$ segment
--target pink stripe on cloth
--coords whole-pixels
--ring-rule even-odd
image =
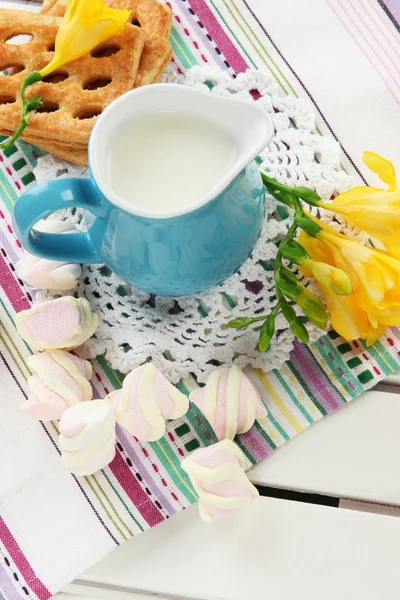
[[[380,26],[379,28],[382,34],[389,45],[393,50],[400,58],[400,41],[398,36],[394,33],[393,28],[389,24],[389,22],[386,18],[386,21],[384,17],[381,10],[376,6],[375,0],[368,0],[369,3],[378,19],[374,18],[374,22],[377,26],[379,20],[382,25],[382,29]],[[385,30],[390,34],[391,40],[385,34]]]
[[[141,515],[146,521],[151,528],[165,520],[163,516],[149,497],[143,490],[141,486],[117,449],[115,457],[109,467],[121,486],[132,502],[133,506],[139,511]]]
[[[234,69],[235,73],[244,72],[248,69],[248,65],[227,34],[214,14],[208,6],[205,0],[190,0],[189,3],[192,8],[196,13],[200,20],[216,43],[219,49],[224,55],[229,64]]]
[[[9,268],[0,252],[0,279],[2,288],[16,312],[18,312],[30,308],[30,304],[24,294]]]
[[[398,77],[400,74],[400,70],[396,63],[390,55],[387,49],[387,40],[385,37],[385,44],[382,44],[378,37],[376,36],[375,31],[377,27],[374,19],[371,20],[370,24],[364,19],[362,11],[358,11],[354,3],[353,8],[359,20],[368,32],[367,37],[363,36],[373,51],[372,47],[368,41],[368,37],[372,38],[380,48],[397,73]],[[393,77],[393,74],[387,65],[385,65],[384,61],[381,61],[385,67],[391,77]],[[364,13],[367,17],[368,13],[364,10]],[[399,84],[399,79],[397,79],[397,84]],[[395,47],[391,46],[393,49]],[[379,55],[376,53],[377,57]]]
[[[330,0],[326,0],[327,3],[331,8],[336,15],[339,20],[367,59],[376,71],[386,86],[396,103],[400,105],[400,100],[397,96],[396,93],[389,84],[383,75],[382,71],[377,67],[363,47],[358,41],[354,35],[346,22],[342,17],[339,12],[335,7],[333,2]],[[366,40],[358,27],[348,14],[346,10],[340,0],[337,0],[343,11],[352,23],[371,49],[376,54],[373,50],[369,42]]]
[[[52,595],[42,582],[38,578],[35,573],[6,524],[2,517],[0,517],[0,538],[26,583],[29,587],[36,595],[41,600],[48,600]]]

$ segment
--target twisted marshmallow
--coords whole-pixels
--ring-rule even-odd
[[[30,346],[38,350],[59,349],[72,349],[78,347],[94,334],[97,328],[99,320],[97,315],[91,311],[89,302],[84,298],[77,299],[71,296],[67,296],[35,305],[28,310],[22,311],[16,315],[16,323],[19,334]]]
[[[216,369],[210,374],[205,387],[197,389],[191,392],[190,399],[202,412],[213,428],[219,440],[226,439],[234,440],[236,433],[245,433],[251,428],[255,420],[264,418],[268,413],[256,389],[252,383],[239,367],[234,366],[229,369]]]
[[[44,421],[56,420],[60,419],[63,413],[70,406],[83,401],[92,400],[92,389],[89,381],[92,375],[92,367],[90,362],[79,358],[60,350],[52,350],[28,357],[27,363],[33,374],[28,380],[30,392],[28,400],[21,405],[21,409],[29,414],[32,418]]]
[[[250,482],[244,471],[244,461],[242,451],[231,441],[226,439],[208,447],[196,450],[187,458],[182,461],[181,467],[189,476],[192,484],[199,497],[199,512],[203,521],[208,522],[232,516],[239,510],[248,506],[252,501],[258,497],[258,491]]]
[[[74,474],[80,476],[90,475],[108,465],[114,459],[116,438],[115,429],[115,418],[112,408],[107,400],[95,400],[88,402],[84,402],[74,405],[64,412],[59,424],[60,437],[59,444],[62,454],[61,458],[64,466]]]
[[[21,258],[16,265],[17,272],[19,277],[35,289],[46,289],[69,290],[76,287],[77,281],[81,274],[81,266],[77,264],[49,260],[37,257],[24,250]],[[76,231],[74,226],[63,221],[54,219],[55,220],[41,220],[36,224],[34,229],[39,232],[56,233],[70,233]]]
[[[167,419],[176,419],[182,416],[187,412],[189,405],[187,397],[171,384],[150,362],[131,372],[124,380],[122,389],[111,393],[108,398],[115,412],[117,422],[130,433],[138,438],[142,442],[159,440],[165,433],[165,424]]]

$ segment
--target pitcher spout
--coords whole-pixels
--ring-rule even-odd
[[[227,177],[231,180],[259,155],[262,150],[271,142],[274,133],[274,129],[271,117],[264,109],[255,102],[249,102],[215,96],[209,96],[210,104],[208,118],[213,119],[216,125],[224,129],[232,138],[236,148],[236,158],[232,165],[230,172]]]

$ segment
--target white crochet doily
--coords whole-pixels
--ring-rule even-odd
[[[192,374],[201,382],[205,382],[210,371],[217,366],[231,366],[233,362],[241,366],[251,365],[266,372],[283,364],[288,358],[293,347],[294,337],[285,320],[278,315],[275,334],[269,352],[262,354],[257,350],[258,332],[256,326],[240,331],[225,328],[226,323],[233,318],[243,315],[267,314],[275,302],[273,280],[272,262],[276,254],[276,243],[287,233],[288,221],[273,199],[267,197],[267,215],[261,237],[252,256],[236,274],[219,287],[198,296],[178,300],[162,297],[155,297],[132,288],[102,266],[85,265],[75,294],[88,297],[94,311],[100,315],[100,325],[95,336],[80,349],[79,354],[87,359],[103,354],[113,367],[125,373],[150,359],[173,382]],[[271,143],[261,154],[261,169],[268,171],[271,176],[286,184],[312,187],[324,199],[349,188],[354,181],[340,167],[340,147],[338,143],[316,133],[315,114],[309,102],[292,96],[283,96],[270,76],[260,71],[249,71],[232,80],[229,76],[213,68],[194,67],[176,81],[211,94],[235,97],[258,103],[271,115],[275,128],[275,135]],[[58,177],[82,176],[84,170],[49,155],[39,159],[35,172],[38,184]],[[37,293],[37,300],[42,301],[60,295],[53,291]],[[78,224],[80,211],[74,211],[74,215],[65,212],[63,217]],[[309,327],[311,338],[316,339],[322,332]],[[334,223],[336,227],[343,229],[341,223]]]

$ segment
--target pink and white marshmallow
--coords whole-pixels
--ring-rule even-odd
[[[115,455],[116,431],[115,415],[107,400],[94,400],[88,402],[84,402],[74,405],[64,412],[59,424],[60,435],[59,440],[59,445],[62,453],[61,457],[64,465],[70,472],[78,476],[85,476],[90,475],[107,466],[113,459]]]
[[[16,323],[19,334],[30,346],[38,350],[63,349],[69,350],[81,345],[94,334],[98,326],[99,320],[97,315],[91,311],[89,302],[84,298],[75,298],[71,296],[66,296],[57,299],[35,305],[28,310],[22,311],[16,315]]]
[[[36,289],[43,289],[68,290],[75,288],[81,273],[81,266],[78,264],[48,260],[33,255],[25,251],[16,265],[17,274],[20,278],[31,286]],[[61,220],[53,219],[55,220],[42,220],[37,223],[34,228],[36,231],[50,233],[71,233],[77,230],[74,226]]]
[[[219,440],[226,439],[234,440],[235,435],[247,432],[252,426],[256,419],[264,419],[268,413],[256,389],[250,380],[239,367],[234,366],[229,369],[216,369],[209,376],[205,387],[196,389],[190,393],[190,401],[196,405],[207,419],[214,430]]]
[[[187,412],[189,405],[187,397],[171,384],[153,364],[148,363],[132,371],[124,380],[122,389],[110,393],[108,398],[115,412],[117,422],[129,432],[142,442],[155,441],[159,439],[165,434],[166,420],[179,418]]]
[[[90,362],[60,350],[54,350],[37,354],[28,358],[27,363],[33,374],[28,380],[29,391],[28,400],[21,405],[21,409],[35,419],[43,421],[59,420],[64,412],[70,407],[80,402],[92,400],[92,389],[89,381],[92,375],[92,367]]]
[[[236,515],[237,511],[247,507],[259,496],[258,491],[250,482],[244,471],[244,461],[243,452],[230,440],[226,439],[208,447],[196,450],[187,458],[182,461],[181,467],[188,474],[192,484],[199,497],[199,512],[203,521],[210,522]]]

